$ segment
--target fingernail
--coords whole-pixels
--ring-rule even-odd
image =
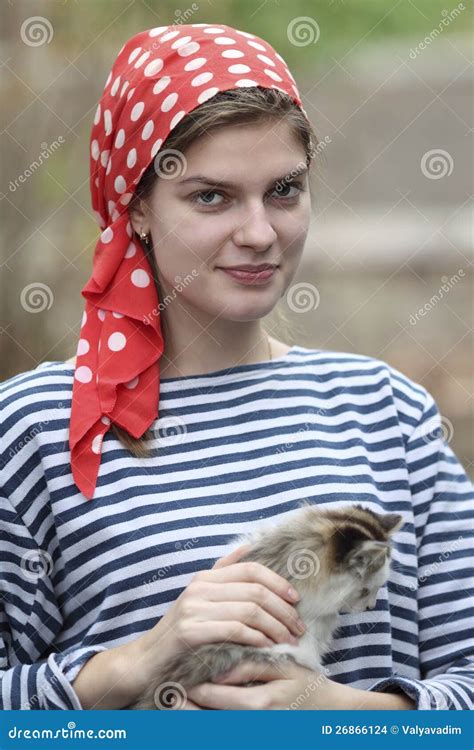
[[[297,600],[299,598],[299,594],[298,593],[294,588],[290,587],[288,590],[288,594],[293,600]]]
[[[300,619],[298,619],[296,623],[296,624],[298,628],[302,633],[305,632],[306,628],[306,626],[304,622]]]

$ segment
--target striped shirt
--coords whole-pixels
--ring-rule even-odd
[[[68,436],[74,370],[72,364],[45,362],[0,384],[1,434],[0,643],[2,708],[13,709],[82,709],[72,684],[80,669],[95,653],[127,643],[152,628],[200,570],[208,569],[235,546],[235,536],[293,513],[302,497],[319,506],[338,508],[357,502],[375,511],[401,513],[406,524],[395,534],[389,582],[380,590],[376,608],[359,614],[342,614],[325,665],[328,678],[365,691],[404,692],[414,700],[417,709],[468,709],[474,707],[472,532],[474,501],[473,486],[444,436],[439,409],[428,391],[383,361],[366,356],[293,346],[287,354],[270,362],[238,366],[202,375],[163,379],[160,388],[160,414],[152,425],[151,456],[135,459],[110,431],[105,435],[95,498],[87,501],[72,481]]]

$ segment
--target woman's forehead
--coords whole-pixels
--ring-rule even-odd
[[[187,172],[192,168],[202,172],[219,161],[221,169],[225,169],[227,165],[232,165],[229,171],[229,180],[236,167],[244,163],[247,170],[249,161],[254,169],[257,162],[260,169],[265,166],[272,167],[278,171],[287,166],[294,166],[292,162],[301,158],[305,153],[303,145],[297,138],[291,127],[287,122],[273,123],[267,123],[242,126],[238,125],[220,128],[213,133],[206,134],[195,141],[191,145],[184,153],[188,167]]]

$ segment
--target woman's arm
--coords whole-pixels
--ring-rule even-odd
[[[88,646],[68,649],[61,653],[53,651],[46,659],[41,656],[50,650],[63,624],[62,613],[55,596],[54,581],[55,566],[59,567],[57,554],[44,537],[34,538],[5,493],[0,491],[0,595],[0,710],[61,710],[80,709],[81,706],[68,678],[68,670],[75,667],[104,649],[100,646]],[[37,527],[49,533],[50,525],[44,522]]]

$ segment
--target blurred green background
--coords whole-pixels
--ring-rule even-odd
[[[473,6],[433,0],[305,2],[301,0],[208,0],[196,3],[108,0],[13,2],[1,7],[2,86],[2,132],[1,363],[0,380],[35,367],[41,362],[63,360],[75,354],[83,303],[80,291],[89,277],[98,229],[91,212],[88,181],[89,135],[98,100],[118,50],[131,35],[154,26],[189,23],[224,23],[266,38],[285,59],[296,79],[307,112],[324,146],[315,164],[313,221],[296,282],[318,289],[318,308],[296,311],[280,305],[291,326],[281,329],[275,315],[275,334],[292,344],[365,354],[383,359],[429,389],[440,407],[446,437],[468,471],[474,476],[474,447],[472,433],[473,318],[472,297],[472,54]],[[31,25],[33,17],[41,17],[39,33]]]

